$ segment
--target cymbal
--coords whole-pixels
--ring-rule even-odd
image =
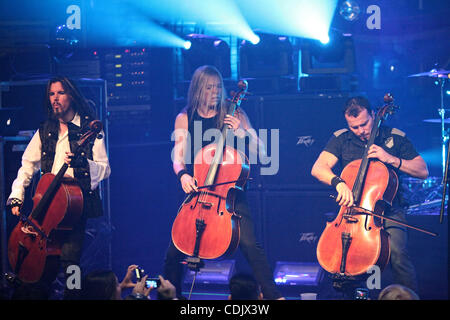
[[[426,72],[415,74],[408,76],[409,77],[420,77],[424,76],[440,78],[450,78],[450,71],[448,70],[439,70],[433,69],[428,72]]]
[[[436,123],[442,123],[442,119],[427,119],[423,120],[423,122]],[[444,119],[444,123],[450,123],[450,118],[446,118],[448,119]]]

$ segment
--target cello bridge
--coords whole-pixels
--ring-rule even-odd
[[[206,208],[210,208],[214,205],[210,202],[204,201],[199,200],[198,202],[204,207]]]
[[[344,216],[343,216],[347,223],[357,223],[359,221],[354,215],[350,214],[344,214]]]

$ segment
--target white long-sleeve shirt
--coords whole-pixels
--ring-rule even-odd
[[[13,197],[24,201],[25,189],[30,183],[33,176],[41,167],[41,150],[42,146],[39,133],[39,130],[37,130],[27,147],[22,157],[22,165],[18,172],[18,174],[12,185],[12,191],[8,199],[7,203],[8,205]],[[93,160],[88,159],[91,182],[91,189],[94,190],[102,180],[108,178],[111,171],[105,145],[104,139],[95,139],[92,151]],[[55,151],[55,156],[52,168],[51,173],[56,174],[64,164],[65,152],[71,152],[68,135],[68,130],[63,134],[59,133]],[[71,122],[79,127],[81,122],[80,117],[77,113]],[[73,168],[69,167],[65,174],[74,177]],[[104,136],[103,132],[100,133]]]

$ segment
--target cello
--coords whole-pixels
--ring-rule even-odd
[[[334,275],[351,278],[365,274],[372,266],[377,265],[382,271],[390,258],[389,235],[383,228],[383,214],[386,208],[391,205],[397,191],[399,182],[397,175],[394,170],[378,160],[368,158],[368,150],[374,142],[383,121],[397,108],[393,103],[393,97],[388,93],[384,98],[385,104],[377,113],[371,133],[362,158],[351,162],[342,170],[341,177],[352,190],[355,205],[351,207],[341,206],[338,214],[332,222],[328,222],[318,242],[316,253],[318,260],[323,269]]]
[[[194,160],[194,178],[200,185],[197,192],[189,194],[183,202],[173,223],[171,234],[174,245],[181,252],[191,257],[203,259],[214,259],[231,255],[236,249],[239,243],[240,235],[240,216],[234,211],[234,204],[237,193],[242,190],[249,175],[249,162],[246,156],[239,151],[225,144],[228,130],[228,126],[224,124],[220,137],[217,142],[207,145],[198,152]],[[241,80],[238,84],[240,90],[234,95],[228,108],[227,113],[233,116],[247,92],[247,82]]]
[[[56,175],[49,173],[44,174],[39,181],[33,199],[33,208],[28,217],[20,212],[18,223],[12,231],[8,243],[8,257],[12,270],[21,281],[28,283],[33,283],[39,281],[43,275],[48,256],[59,256],[61,252],[60,236],[66,231],[70,231],[81,216],[83,211],[83,196],[82,191],[76,179],[64,175],[69,166],[65,162]],[[72,152],[76,155],[82,146],[97,137],[102,128],[101,121],[95,120],[89,124],[90,130],[83,134],[76,144],[78,149]]]

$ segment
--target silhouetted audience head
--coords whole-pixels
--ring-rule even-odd
[[[80,299],[85,300],[121,300],[121,289],[116,275],[111,271],[94,271],[85,276],[82,281],[80,295]]]
[[[236,273],[230,280],[229,284],[230,296],[227,298],[230,300],[255,300],[262,299],[262,294],[259,286],[254,277],[248,274],[242,273]]]
[[[398,284],[394,284],[388,286],[381,291],[378,297],[378,300],[420,300],[419,296],[412,290],[404,286]]]
[[[44,284],[39,282],[30,284],[24,283],[17,287],[14,291],[11,297],[11,300],[49,300],[49,288]]]

